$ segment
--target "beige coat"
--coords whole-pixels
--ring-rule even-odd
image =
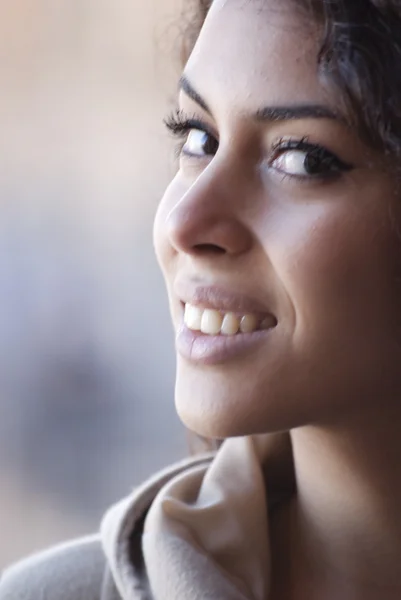
[[[108,512],[103,520],[100,534],[63,545],[28,559],[6,570],[0,581],[0,600],[258,600],[268,600],[270,552],[268,540],[268,506],[272,507],[288,490],[280,489],[280,479],[275,477],[275,497],[270,493],[268,503],[266,489],[271,489],[265,467],[272,455],[285,449],[285,445],[276,445],[272,451],[271,435],[227,440],[217,454],[189,459],[159,473]]]

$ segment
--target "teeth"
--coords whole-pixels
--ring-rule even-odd
[[[235,335],[239,332],[240,326],[240,322],[238,318],[232,313],[227,313],[223,319],[223,323],[221,329],[221,334],[229,336],[231,335]]]
[[[242,318],[240,325],[240,331],[243,333],[252,333],[258,329],[258,322],[257,318],[253,315],[247,315]]]
[[[203,317],[204,310],[196,306],[191,305],[186,303],[185,310],[185,316],[184,318],[186,326],[190,329],[194,331],[201,331],[202,315]]]
[[[260,329],[263,330],[267,330],[275,326],[276,322],[273,316],[267,316],[262,322],[260,326]]]
[[[203,312],[201,324],[201,329],[202,333],[209,335],[218,335],[221,331],[222,326],[223,322],[223,317],[218,311],[214,310],[207,309]]]
[[[216,336],[218,335],[233,336],[239,333],[252,333],[258,330],[266,330],[274,327],[276,323],[274,318],[270,316],[265,317],[262,322],[256,315],[249,314],[241,317],[234,314],[210,309],[204,309],[197,306],[186,304],[185,309],[184,322],[188,329],[201,332],[206,335]]]

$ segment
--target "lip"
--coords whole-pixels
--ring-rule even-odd
[[[183,323],[177,332],[176,341],[176,348],[181,357],[193,363],[208,366],[221,364],[236,359],[243,355],[248,354],[256,350],[259,346],[263,344],[271,334],[275,327],[265,330],[261,330],[251,333],[228,336],[221,335],[217,336],[204,335],[201,332],[191,331]]]
[[[207,309],[208,308],[225,312],[233,312],[241,315],[250,314],[254,314],[258,316],[269,315],[274,316],[266,305],[255,298],[239,293],[234,292],[227,288],[214,285],[196,285],[189,282],[179,281],[174,285],[174,294],[183,304],[189,304]]]
[[[277,325],[276,318],[264,304],[256,299],[246,295],[231,292],[228,288],[216,286],[195,285],[190,283],[181,281],[174,286],[174,291],[181,303],[181,322],[176,334],[176,350],[185,359],[198,365],[218,365],[235,359],[254,351],[265,342]],[[270,329],[260,330],[250,333],[227,336],[222,335],[212,336],[188,329],[184,322],[184,307],[186,303],[204,308],[236,313],[240,315],[253,314],[260,317],[272,316],[276,322]]]

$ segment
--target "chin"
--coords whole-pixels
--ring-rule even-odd
[[[212,439],[224,439],[252,434],[252,430],[248,430],[244,428],[243,424],[238,423],[238,420],[232,417],[228,408],[216,407],[216,405],[190,406],[188,402],[182,401],[178,393],[176,396],[176,408],[178,416],[186,428],[195,434],[203,438]]]
[[[229,372],[225,369],[207,367],[203,368],[191,367],[178,360],[175,396],[175,404],[178,415],[185,426],[196,434],[206,438],[217,439],[283,431],[301,425],[302,421],[301,415],[291,410],[290,403],[284,402],[279,391],[270,385],[266,385],[266,377],[261,382],[250,376],[245,377],[241,369],[234,369]]]

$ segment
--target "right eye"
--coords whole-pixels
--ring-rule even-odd
[[[186,141],[182,149],[182,153],[188,156],[203,158],[207,156],[214,156],[217,152],[219,145],[218,141],[206,131],[198,129],[191,129],[188,134]]]
[[[201,158],[213,156],[217,153],[219,143],[215,137],[209,132],[207,125],[197,118],[188,118],[180,111],[176,111],[164,120],[167,129],[175,136],[182,140],[179,147],[179,155],[196,158]]]

